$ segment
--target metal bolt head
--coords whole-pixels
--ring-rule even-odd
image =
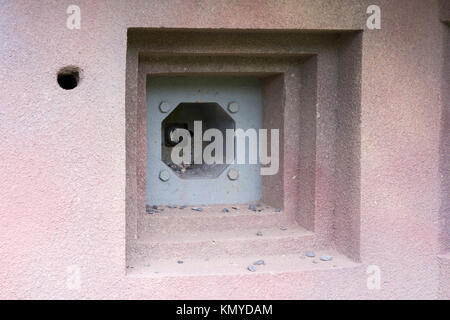
[[[232,180],[237,180],[239,176],[239,174],[238,170],[237,170],[233,168],[229,170],[227,174],[229,179]]]
[[[170,173],[166,170],[161,170],[159,174],[159,179],[164,182],[168,181],[170,178]]]
[[[166,113],[170,111],[171,107],[168,102],[164,101],[162,101],[159,106],[159,109],[162,113]]]
[[[239,110],[239,106],[237,102],[231,102],[228,104],[228,108],[229,112],[234,113],[238,112]]]

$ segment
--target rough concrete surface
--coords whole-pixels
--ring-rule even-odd
[[[0,299],[93,299],[97,298],[146,299],[186,298],[195,299],[340,299],[353,298],[376,299],[446,299],[450,297],[449,271],[448,144],[449,73],[448,69],[449,1],[429,0],[376,0],[382,11],[380,31],[366,28],[368,0],[231,1],[221,0],[150,1],[142,0],[75,1],[81,10],[81,29],[69,30],[66,25],[68,3],[61,1],[0,0],[0,181]],[[287,140],[284,162],[294,161],[295,165],[284,167],[285,178],[296,170],[314,181],[314,191],[292,181],[273,181],[274,185],[283,184],[283,209],[305,229],[320,240],[317,255],[331,254],[336,257],[336,267],[322,263],[292,267],[289,255],[270,266],[273,256],[267,259],[267,271],[247,272],[247,265],[263,257],[250,256],[248,262],[242,260],[242,273],[235,265],[230,272],[191,273],[188,266],[179,274],[176,269],[187,264],[167,266],[167,261],[159,262],[159,267],[169,269],[166,274],[155,276],[142,271],[142,265],[134,271],[127,269],[128,258],[139,233],[138,207],[142,206],[141,145],[129,137],[141,134],[139,110],[126,108],[139,102],[139,59],[127,57],[129,28],[142,32],[170,29],[181,32],[199,28],[213,33],[228,28],[242,41],[242,32],[276,33],[281,40],[290,39],[288,33],[313,35],[304,42],[340,35],[338,46],[328,51],[322,48],[315,57],[295,69],[298,74],[308,74],[301,86],[287,86],[286,102],[316,104],[318,109],[288,109],[287,128],[293,130],[295,122],[307,125],[299,130],[316,140],[298,142],[308,148],[306,152]],[[67,65],[81,68],[81,81],[74,90],[61,90],[56,80],[57,71]],[[380,272],[380,289],[369,289],[367,266],[376,266]],[[263,35],[261,41],[241,45],[263,53],[268,47]],[[301,158],[314,167],[314,175],[302,168]],[[278,83],[268,80],[267,92],[280,87]],[[306,95],[307,101],[294,97],[295,89]],[[326,119],[318,120],[319,114],[324,109]],[[181,42],[186,53],[193,48]],[[214,46],[223,50],[218,37]],[[301,43],[286,48],[301,48]],[[330,77],[319,77],[329,71]]]

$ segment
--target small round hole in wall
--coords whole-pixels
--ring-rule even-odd
[[[78,86],[80,79],[80,73],[81,73],[79,68],[73,66],[70,66],[60,69],[57,75],[57,81],[60,87],[66,90],[70,90],[73,89]]]

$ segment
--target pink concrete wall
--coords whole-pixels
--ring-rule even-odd
[[[69,30],[66,26],[66,8],[73,2],[49,1],[0,0],[0,61],[3,71],[0,76],[0,290],[0,298],[348,298],[448,298],[449,257],[443,249],[439,219],[442,200],[449,195],[442,192],[440,157],[442,114],[449,95],[442,95],[444,74],[444,37],[448,31],[440,19],[448,19],[447,6],[436,0],[375,1],[382,9],[382,30],[365,29],[366,9],[372,1],[301,0],[297,1],[74,1],[82,10],[81,30]],[[362,37],[360,197],[360,264],[359,268],[334,270],[224,276],[140,278],[126,275],[125,254],[125,199],[126,195],[125,180],[125,79],[127,31],[131,27],[335,30],[364,30]],[[59,88],[55,76],[58,69],[69,64],[83,68],[83,78],[76,90],[66,91]],[[369,290],[366,286],[368,264],[380,266],[382,283],[380,290]],[[66,285],[73,275],[72,266],[80,269],[80,289]]]

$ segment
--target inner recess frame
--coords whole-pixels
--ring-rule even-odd
[[[282,128],[280,135],[280,168],[277,175],[262,177],[262,202],[281,209],[286,218],[315,233],[318,246],[333,246],[357,262],[360,258],[360,133],[362,32],[357,31],[308,33],[297,31],[282,31],[191,30],[129,29],[127,53],[127,209],[127,259],[133,251],[134,243],[138,238],[140,221],[145,215],[146,193],[146,157],[147,153],[146,132],[146,75],[161,76],[244,76],[259,77],[263,82],[263,128]],[[336,184],[347,187],[337,189]]]

